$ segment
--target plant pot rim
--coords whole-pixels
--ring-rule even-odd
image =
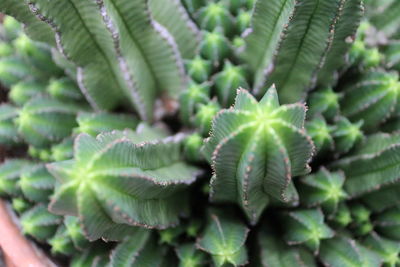
[[[18,219],[8,203],[3,200],[0,200],[0,246],[3,251],[3,254],[6,260],[8,267],[51,267],[56,266],[37,246],[22,235],[19,225]]]

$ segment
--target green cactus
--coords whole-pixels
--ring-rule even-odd
[[[18,106],[22,106],[31,99],[41,94],[44,94],[45,90],[45,88],[44,84],[38,82],[32,81],[22,81],[15,84],[10,88],[9,97],[12,102],[16,105]]]
[[[307,131],[307,133],[312,139],[316,149],[317,155],[323,155],[328,151],[332,151],[334,148],[334,141],[332,136],[332,132],[335,127],[328,125],[323,117],[317,117],[310,120],[305,123],[305,127]]]
[[[32,169],[35,164],[27,160],[19,159],[9,159],[0,165],[0,194],[3,196],[18,196],[21,190],[18,183],[20,177],[23,172]]]
[[[367,138],[363,145],[351,155],[340,159],[331,165],[336,169],[340,169],[344,171],[346,178],[344,187],[350,198],[360,197],[370,192],[376,191],[386,185],[398,182],[400,177],[398,161],[400,160],[399,155],[399,134],[393,134],[392,136],[385,134],[376,134]]]
[[[307,267],[314,267],[318,266],[311,254],[305,249],[301,247],[291,246],[286,245],[281,238],[280,238],[273,233],[271,227],[268,228],[263,228],[258,234],[258,241],[260,248],[260,254],[261,262],[262,266],[290,266],[296,263],[296,266]]]
[[[340,102],[342,114],[350,120],[354,122],[361,120],[364,122],[362,128],[367,131],[370,131],[378,127],[380,123],[384,122],[386,120],[392,115],[398,113],[400,107],[398,103],[400,88],[400,84],[397,73],[393,73],[381,71],[373,71],[363,74],[362,77],[354,84],[349,86],[345,89],[343,97]]]
[[[49,94],[51,96],[56,99],[63,101],[79,101],[83,99],[82,93],[80,91],[75,82],[68,78],[64,77],[63,78],[55,79],[50,80],[50,81],[46,89],[46,90]]]
[[[7,57],[3,58],[0,58],[0,81],[3,85],[8,86],[10,86],[16,83],[21,80],[31,76],[32,73],[32,69],[20,59],[19,58],[11,57]]]
[[[92,136],[95,136],[103,132],[108,132],[114,130],[135,129],[138,123],[137,119],[133,115],[127,114],[118,114],[102,112],[96,113],[79,113],[76,120],[79,126],[72,131],[77,134],[82,133],[86,133]]]
[[[185,91],[181,93],[180,98],[180,116],[183,123],[188,126],[192,125],[194,123],[193,121],[197,111],[200,104],[205,104],[210,101],[209,97],[211,89],[210,83],[205,83],[199,84],[191,82],[188,87]]]
[[[198,12],[198,21],[201,28],[208,31],[212,31],[218,28],[222,29],[226,36],[231,36],[234,32],[234,20],[228,9],[226,7],[223,2],[214,2],[210,1],[207,5],[201,8]]]
[[[194,123],[200,131],[201,132],[203,136],[207,136],[209,133],[211,129],[212,123],[212,121],[215,115],[219,112],[220,108],[219,104],[215,101],[210,101],[210,102],[203,104],[198,105],[197,111],[194,118]]]
[[[373,232],[368,236],[366,238],[363,243],[364,245],[379,254],[383,260],[383,266],[394,267],[400,263],[400,243],[392,240],[381,237],[377,234]]]
[[[400,209],[398,206],[387,210],[376,216],[374,223],[376,227],[376,231],[386,237],[390,239],[400,241]]]
[[[325,266],[340,267],[355,267],[362,266],[369,267],[380,266],[382,262],[378,255],[372,251],[363,246],[359,243],[346,237],[342,236],[339,236],[323,242],[321,246],[320,257],[321,261]],[[342,257],[338,257],[339,254]]]
[[[283,219],[285,226],[286,231],[284,238],[289,245],[303,244],[312,251],[316,254],[318,254],[320,246],[321,241],[325,239],[331,239],[334,235],[334,231],[328,226],[324,222],[324,217],[322,211],[315,209],[311,209],[309,210],[299,210],[288,213]]]
[[[76,115],[79,111],[85,110],[85,107],[74,103],[69,103],[61,102],[57,100],[48,98],[34,98],[26,103],[20,111],[18,117],[15,121],[18,128],[18,131],[26,142],[37,147],[44,147],[49,145],[53,142],[57,142],[70,135],[74,127],[77,126]],[[63,122],[61,123],[55,123],[57,122]]]
[[[176,253],[179,260],[179,267],[199,267],[204,266],[207,262],[206,254],[201,251],[197,249],[195,245],[191,243],[180,244],[176,249]]]
[[[89,246],[89,242],[84,236],[83,230],[81,226],[77,217],[71,216],[64,216],[64,224],[66,228],[68,238],[72,241],[75,248],[79,250],[84,250]]]
[[[246,79],[246,73],[244,68],[240,66],[234,66],[230,61],[225,61],[224,65],[223,70],[214,76],[214,82],[219,103],[224,107],[228,107],[234,103],[235,98],[236,94],[236,90],[239,88],[248,88],[249,86]]]
[[[231,49],[230,44],[227,38],[217,29],[211,32],[206,32],[204,33],[202,42],[200,44],[200,55],[204,58],[213,62],[214,66],[220,64],[224,59],[228,58],[231,53]]]
[[[342,203],[340,204],[339,204],[338,208],[335,214],[331,218],[332,221],[337,227],[342,228],[343,228],[349,225],[352,221],[352,219],[350,211],[346,204]]]
[[[21,218],[21,224],[22,232],[33,237],[39,241],[44,241],[52,237],[56,233],[58,225],[62,222],[62,217],[51,213],[48,211],[46,206],[42,204],[39,204],[30,209],[22,214],[20,220]]]
[[[19,136],[17,128],[13,121],[18,115],[19,112],[18,108],[12,106],[7,104],[1,104],[0,107],[0,144],[6,146],[10,146],[18,144],[21,140],[20,136]]]
[[[331,121],[338,115],[339,111],[339,103],[340,95],[329,88],[325,89],[319,90],[310,94],[308,102],[309,109],[307,115],[311,118],[319,114],[323,115],[324,118]]]
[[[180,160],[182,136],[166,138],[164,134],[142,126],[138,127],[137,133],[129,131],[104,134],[94,138],[86,134],[79,135],[75,140],[74,159],[51,164],[47,168],[62,184],[56,190],[50,205],[50,211],[60,214],[80,216],[83,225],[88,239],[93,240],[110,235],[112,240],[113,235],[128,225],[136,225],[154,228],[165,228],[177,223],[179,215],[186,211],[187,206],[178,204],[185,200],[185,194],[181,191],[189,184],[193,183],[199,170],[184,163]],[[149,157],[153,157],[151,163],[145,160]],[[106,170],[102,168],[104,162],[107,166]],[[109,178],[113,178],[113,182],[109,184]]]
[[[332,136],[335,144],[335,149],[339,154],[344,154],[350,151],[350,150],[364,139],[363,133],[361,129],[362,125],[363,125],[363,121],[359,121],[355,123],[351,123],[346,117],[339,117],[332,132]]]
[[[158,247],[156,243],[154,238],[149,231],[140,229],[131,236],[127,238],[116,247],[111,253],[109,266],[115,267],[122,266],[134,266],[132,267],[141,266],[173,266],[165,263],[168,262],[168,257],[165,257],[166,251],[165,247]]]
[[[75,251],[74,245],[68,235],[67,229],[64,225],[60,225],[62,226],[59,226],[55,234],[48,242],[51,247],[51,252],[56,255],[58,254],[69,255],[73,254]]]
[[[201,148],[203,145],[203,139],[200,134],[196,133],[194,133],[187,137],[184,144],[184,154],[187,160],[191,162],[197,162],[202,160],[203,158],[200,152]]]
[[[51,55],[49,48],[45,45],[41,43],[34,42],[24,34],[20,34],[13,42],[17,53],[33,66],[43,72],[49,75],[60,75],[62,72],[55,64],[52,60]]]
[[[212,63],[208,60],[203,59],[201,56],[197,55],[197,56],[190,60],[186,60],[185,63],[186,71],[193,81],[200,83],[204,82],[208,80],[211,74],[212,70]],[[185,93],[187,91],[185,91],[181,93]]]
[[[316,207],[321,206],[323,210],[329,214],[336,213],[336,212],[341,201],[343,201],[347,196],[346,192],[343,190],[343,186],[345,179],[343,172],[329,172],[326,168],[321,168],[318,172],[312,175],[308,175],[301,180],[301,184],[298,186],[301,202],[308,207]]]
[[[47,170],[44,165],[40,164],[32,168],[27,171],[22,172],[18,183],[25,198],[33,202],[48,203],[49,197],[53,192],[55,184],[54,178]]]
[[[65,160],[70,159],[73,157],[73,138],[66,138],[60,143],[53,145],[50,150],[52,160],[57,161],[61,161]]]
[[[238,203],[251,221],[255,223],[267,204],[270,196],[285,201],[298,201],[297,193],[291,180],[293,176],[303,175],[309,172],[308,164],[314,149],[312,141],[304,132],[305,106],[301,104],[286,105],[280,106],[275,88],[270,88],[259,103],[245,90],[238,90],[234,108],[222,111],[214,118],[211,136],[206,142],[204,148],[204,153],[208,161],[212,164],[214,175],[211,181],[211,198],[215,201],[231,202]],[[267,166],[277,166],[272,168]]]
[[[20,214],[31,208],[32,204],[28,201],[23,198],[19,197],[14,197],[12,200],[12,208],[19,214]]]
[[[210,211],[209,217],[209,221],[202,235],[197,242],[197,247],[202,250],[211,255],[215,266],[219,267],[227,264],[229,265],[238,266],[245,265],[248,260],[247,251],[244,245],[249,230],[238,220],[225,214],[221,214],[220,212]]]

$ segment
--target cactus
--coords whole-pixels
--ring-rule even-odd
[[[76,121],[75,119],[77,112],[85,109],[80,106],[75,104],[64,103],[50,98],[34,98],[26,103],[20,111],[18,118],[16,118],[15,122],[18,128],[18,131],[26,142],[32,145],[39,147],[47,146],[52,142],[60,141],[71,134],[72,130],[76,125]],[[64,122],[61,124],[56,124],[53,122]]]
[[[365,266],[367,267],[380,266],[381,261],[377,254],[370,250],[366,248],[357,242],[348,238],[341,236],[328,240],[323,242],[321,247],[320,256],[321,260],[325,266],[340,267],[348,267]],[[337,255],[343,255],[342,257],[338,257]]]
[[[137,119],[134,116],[126,114],[117,114],[102,112],[97,113],[82,113],[78,114],[76,120],[79,126],[73,130],[76,134],[82,133],[86,133],[92,136],[95,136],[103,132],[108,132],[114,130],[135,129],[138,123]]]
[[[211,32],[217,28],[221,28],[224,32],[225,35],[230,36],[234,33],[234,20],[232,16],[229,11],[222,2],[209,2],[206,6],[202,7],[198,12],[198,21],[201,28]]]
[[[180,113],[181,119],[183,123],[189,126],[193,124],[194,116],[195,116],[200,104],[206,104],[209,100],[210,88],[210,84],[207,83],[199,84],[193,82],[189,84],[189,85],[186,91],[181,93],[180,98],[180,107],[181,105]]]
[[[188,208],[183,205],[176,205],[186,198],[182,191],[187,185],[193,183],[198,172],[196,168],[187,165],[180,161],[180,149],[182,141],[182,136],[167,138],[163,134],[140,125],[136,133],[128,131],[103,134],[95,138],[83,133],[75,139],[74,159],[50,164],[47,169],[63,184],[56,190],[50,205],[50,210],[58,214],[73,215],[79,215],[88,239],[94,240],[109,234],[111,236],[127,225],[135,225],[147,227],[164,228],[177,223],[179,215]],[[145,159],[151,155],[154,161],[150,164]],[[108,167],[102,171],[102,164],[107,162]],[[112,184],[108,184],[109,178],[114,178]],[[141,188],[139,192],[136,188]]]
[[[398,144],[399,134],[395,134],[392,136],[384,134],[378,134],[369,137],[361,148],[355,151],[353,155],[343,158],[333,163],[333,166],[344,171],[346,178],[344,188],[351,198],[359,197],[367,193],[379,190],[381,187],[389,184],[398,182],[400,177],[398,169],[399,151],[399,142]]]
[[[53,177],[46,169],[44,165],[40,164],[32,168],[27,171],[22,172],[19,182],[18,182],[24,197],[33,202],[48,203],[49,197],[53,192],[55,184],[55,181]]]
[[[190,60],[186,60],[185,64],[188,75],[193,79],[193,81],[200,83],[207,81],[211,73],[212,69],[212,64],[209,60],[205,60],[198,55],[197,56]],[[186,92],[181,92],[183,93],[187,92],[185,91]]]
[[[237,88],[248,88],[249,86],[246,79],[246,74],[244,68],[239,66],[234,66],[230,61],[225,61],[224,65],[223,70],[214,76],[214,80],[216,91],[218,98],[220,104],[224,107],[228,107],[234,103]]]
[[[34,165],[33,163],[27,160],[17,159],[11,159],[6,161],[0,165],[0,194],[3,196],[18,196],[21,190],[18,184],[19,179],[22,173],[31,169]]]
[[[318,254],[319,249],[321,241],[332,238],[334,234],[333,230],[328,227],[324,222],[324,217],[322,211],[316,209],[314,210],[298,210],[297,211],[288,213],[284,218],[286,231],[284,238],[289,245],[299,244],[303,244],[312,251],[316,254]]]
[[[400,241],[400,236],[399,232],[400,228],[400,210],[398,206],[393,208],[392,208],[385,211],[377,216],[374,222],[375,223],[377,232],[390,239]]]
[[[15,84],[10,88],[9,97],[12,102],[16,105],[18,106],[22,106],[31,99],[41,94],[44,94],[45,90],[45,86],[41,83],[40,83],[33,81],[23,81]]]
[[[343,172],[330,172],[324,168],[322,168],[315,174],[306,176],[301,180],[302,184],[298,187],[300,196],[301,202],[308,207],[316,207],[321,206],[323,210],[329,214],[335,213],[338,209],[339,203],[344,200],[347,196],[346,192],[343,190],[343,186],[345,179]]]
[[[204,266],[207,262],[206,254],[196,248],[194,244],[188,243],[184,243],[186,244],[181,244],[176,250],[177,257],[179,258],[180,264],[179,262],[179,267],[197,267]]]
[[[0,162],[0,195],[16,213],[22,234],[26,235],[59,264],[75,267],[148,266],[297,266],[367,267],[399,265],[400,198],[399,125],[400,112],[398,43],[400,39],[397,0],[102,0],[1,0],[0,5],[3,20],[0,27]]]
[[[246,247],[244,245],[248,232],[247,228],[239,222],[227,216],[211,210],[209,221],[203,234],[197,242],[197,246],[202,250],[211,255],[215,266],[223,266],[227,264],[238,266],[246,264],[248,260]]]
[[[328,125],[323,117],[317,117],[313,119],[306,122],[305,127],[309,136],[310,136],[313,141],[314,144],[316,149],[317,155],[321,155],[325,153],[330,150],[332,151],[334,148],[334,141],[332,135],[333,127]]]
[[[229,56],[231,52],[230,44],[226,37],[217,29],[211,32],[205,32],[203,38],[202,42],[200,44],[200,55],[204,58],[213,62],[214,65],[217,65]]]
[[[400,257],[399,259],[400,251],[400,243],[381,237],[377,234],[376,233],[372,233],[363,241],[364,245],[377,253],[381,256],[383,260],[383,264],[386,266],[394,267],[400,263]]]
[[[311,118],[319,114],[323,115],[327,120],[332,120],[338,115],[339,111],[339,101],[340,95],[329,88],[320,90],[314,92],[310,94],[308,103],[309,107],[309,110],[307,115]]]
[[[43,204],[39,204],[25,212],[21,216],[21,227],[23,233],[29,235],[42,242],[53,236],[56,233],[58,224],[60,224],[61,220],[62,220],[60,216],[50,213],[47,209]]]
[[[18,115],[18,110],[17,108],[7,104],[1,104],[0,107],[0,144],[11,146],[9,145],[14,145],[20,142],[21,140],[19,136],[17,128],[14,123],[13,121]]]
[[[335,148],[338,153],[344,154],[348,152],[355,146],[362,141],[364,137],[361,128],[363,124],[363,121],[359,121],[355,123],[351,123],[346,117],[340,117],[337,121],[334,129],[332,132],[332,136],[335,144]]]
[[[392,114],[396,114],[399,110],[398,103],[400,85],[397,73],[392,73],[380,71],[372,71],[365,74],[353,85],[348,86],[345,90],[343,97],[340,102],[342,114],[354,122],[361,120],[364,122],[362,128],[365,130],[370,131],[389,118]]]
[[[316,267],[317,265],[311,254],[305,249],[301,247],[292,246],[288,246],[279,238],[271,232],[271,229],[263,228],[258,235],[258,242],[260,247],[261,253],[260,252],[261,264],[264,266],[288,266],[294,263],[298,266],[305,267]]]
[[[275,88],[271,87],[258,103],[246,90],[238,90],[234,108],[222,111],[214,118],[211,136],[204,145],[204,152],[207,159],[212,165],[214,173],[211,183],[211,198],[215,201],[231,202],[238,203],[251,221],[255,223],[271,197],[277,198],[286,201],[298,201],[297,193],[290,178],[294,176],[305,174],[309,172],[308,162],[312,154],[313,144],[311,140],[304,132],[305,106],[301,104],[286,105],[280,106]],[[278,166],[273,168],[267,166]]]

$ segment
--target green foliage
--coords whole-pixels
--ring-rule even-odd
[[[355,83],[346,87],[341,103],[342,112],[344,116],[348,117],[351,121],[356,122],[360,120],[364,121],[362,128],[369,131],[375,129],[392,115],[398,113],[400,108],[398,103],[400,88],[400,83],[398,80],[398,74],[393,72],[393,73],[381,71],[371,71],[362,75],[360,79]]]
[[[58,226],[62,220],[60,216],[50,213],[45,205],[39,204],[25,212],[21,216],[21,224],[22,232],[33,237],[38,240],[43,242],[55,234]]]
[[[299,189],[300,199],[302,203],[308,207],[316,207],[321,206],[325,212],[329,214],[336,213],[340,202],[344,200],[347,196],[346,192],[343,190],[343,186],[345,179],[343,172],[330,172],[324,168],[322,168],[316,173],[305,177],[301,180],[302,184],[298,187]]]
[[[244,245],[247,237],[248,231],[245,225],[233,218],[231,218],[225,214],[221,214],[217,212],[210,211],[208,223],[203,234],[197,242],[197,246],[202,250],[211,255],[215,266],[223,266],[226,264],[230,264],[234,266],[240,266],[245,264],[248,260],[247,251]]]
[[[73,129],[77,124],[75,119],[78,112],[85,110],[85,107],[79,104],[62,102],[51,98],[42,98],[36,97],[27,102],[19,112],[19,116],[16,118],[15,122],[18,128],[18,131],[26,142],[34,146],[41,147],[49,146],[52,142],[57,142],[70,135]]]
[[[314,147],[312,141],[304,132],[305,106],[301,104],[286,105],[280,106],[275,88],[271,87],[259,103],[246,90],[238,90],[234,108],[222,111],[214,118],[211,136],[204,145],[204,153],[208,161],[212,164],[214,175],[211,180],[211,197],[214,201],[233,202],[240,205],[252,223],[256,222],[269,201],[270,196],[286,202],[298,202],[298,196],[291,180],[293,176],[305,174],[309,172],[308,162],[311,156]]]
[[[134,116],[126,114],[116,114],[103,112],[93,113],[87,113],[79,113],[76,119],[78,126],[77,128],[74,128],[74,133],[78,134],[81,133],[86,133],[92,136],[95,136],[103,132],[108,132],[114,130],[135,129],[138,123],[137,119]]]
[[[17,117],[19,112],[17,108],[7,104],[1,104],[0,107],[0,144],[11,146],[9,145],[14,145],[20,142],[21,140],[18,133],[17,127],[14,125],[13,120]]]
[[[400,6],[397,0],[114,0],[1,0],[0,11],[16,18],[5,15],[0,26],[0,159],[7,158],[0,166],[0,195],[16,211],[23,234],[27,235],[59,264],[73,267],[168,266],[262,266],[279,267],[296,266],[399,266],[400,216],[400,183],[399,24],[398,13]]]
[[[81,134],[75,139],[74,152],[74,159],[50,164],[47,169],[61,182],[61,186],[56,189],[49,209],[57,214],[70,215],[79,215],[87,236],[91,241],[101,237],[113,239],[128,225],[163,228],[176,224],[180,214],[185,212],[188,207],[181,202],[185,200],[184,188],[193,183],[199,170],[186,164],[181,161],[181,145],[183,139],[181,135],[167,138],[164,133],[141,125],[136,132],[128,131],[102,134],[94,138],[86,134]]]
[[[343,236],[340,236],[323,242],[321,247],[320,256],[321,260],[325,266],[340,267],[353,267],[364,266],[368,267],[379,266],[381,265],[381,261],[378,255],[355,241]]]
[[[314,209],[308,210],[299,210],[289,213],[282,219],[285,223],[286,232],[284,238],[289,245],[303,244],[312,251],[316,254],[318,254],[320,244],[322,240],[331,238],[334,236],[334,232],[324,223],[324,218],[323,214],[320,210]]]

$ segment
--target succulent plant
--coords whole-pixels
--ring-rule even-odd
[[[202,41],[200,45],[200,55],[204,58],[213,62],[214,66],[220,63],[230,55],[231,51],[230,43],[226,37],[217,29],[211,32],[205,32]]]
[[[82,133],[86,133],[90,135],[95,136],[103,132],[108,132],[114,130],[135,129],[138,123],[137,119],[134,116],[126,114],[117,114],[102,112],[94,113],[90,113],[82,112],[84,113],[79,113],[76,119],[78,126],[73,131],[77,134]]]
[[[334,231],[328,226],[324,222],[324,217],[322,211],[315,209],[311,209],[307,210],[300,210],[288,213],[284,218],[286,231],[284,238],[289,245],[299,244],[303,244],[317,255],[319,252],[320,244],[323,240],[332,238],[334,235]]]
[[[80,111],[86,110],[83,106],[72,103],[61,102],[57,100],[49,98],[34,98],[27,102],[19,112],[19,115],[15,122],[18,128],[18,131],[26,142],[37,147],[43,147],[47,146],[52,142],[60,141],[71,134],[73,128],[77,125],[76,118],[76,114]],[[63,122],[59,124],[54,122]]]
[[[211,89],[210,83],[205,83],[199,84],[192,82],[188,86],[187,90],[181,93],[180,98],[180,107],[181,105],[180,113],[181,119],[183,123],[189,126],[194,123],[194,118],[198,109],[201,104],[206,104],[210,101],[209,97]]]
[[[15,107],[8,104],[1,104],[0,107],[0,144],[7,146],[18,144],[21,140],[19,136],[17,128],[13,121],[18,115],[18,108]]]
[[[364,266],[371,267],[376,266],[380,266],[381,261],[378,255],[372,251],[363,246],[357,242],[346,237],[340,236],[323,242],[321,246],[320,254],[320,258],[324,265],[327,266],[337,267],[342,266],[349,267]],[[343,255],[342,257],[338,257],[337,255]]]
[[[399,109],[398,104],[400,84],[398,80],[398,74],[380,71],[372,71],[366,73],[354,84],[349,86],[345,89],[343,97],[340,103],[342,114],[352,121],[356,122],[363,119],[363,124],[362,129],[371,131],[370,130],[377,127],[392,115],[397,113]]]
[[[45,86],[41,83],[40,83],[33,81],[23,81],[15,84],[10,88],[9,97],[12,102],[17,106],[21,106],[27,102],[34,97],[45,92]]]
[[[33,202],[37,202],[48,203],[49,197],[53,192],[55,185],[55,180],[53,176],[49,173],[44,165],[40,164],[36,166],[31,168],[27,171],[22,172],[19,179],[18,183],[25,198]]]
[[[346,192],[343,190],[343,186],[345,179],[343,172],[329,172],[326,168],[321,168],[317,173],[304,177],[301,181],[301,183],[298,188],[301,202],[308,207],[316,207],[320,206],[323,210],[329,214],[336,213],[336,212],[341,201],[343,201],[347,196]]]
[[[304,122],[306,109],[303,104],[284,105],[280,106],[275,88],[271,87],[258,103],[246,90],[238,90],[236,100],[233,108],[221,111],[214,119],[211,136],[204,145],[204,153],[207,159],[212,165],[214,173],[211,183],[211,198],[215,201],[231,202],[238,203],[251,221],[255,223],[268,203],[270,196],[284,201],[298,201],[297,193],[291,181],[292,177],[309,173],[308,163],[313,152],[314,146],[310,138],[304,133]]]
[[[186,211],[187,206],[177,204],[185,200],[185,194],[181,191],[194,181],[199,170],[186,164],[181,161],[181,145],[183,139],[181,135],[169,138],[163,133],[146,127],[142,124],[135,133],[130,131],[102,134],[95,138],[85,134],[81,134],[75,139],[74,150],[74,159],[50,164],[47,169],[61,182],[61,186],[57,188],[50,204],[50,210],[58,214],[80,216],[86,235],[91,241],[101,237],[113,239],[113,234],[130,225],[138,225],[153,228],[165,228],[177,223],[179,215]],[[152,161],[145,160],[152,156]],[[107,168],[102,168],[105,163]]]
[[[400,156],[399,15],[400,5],[397,0],[133,0],[28,0],[1,0],[0,7],[2,21],[0,26],[0,161],[7,159],[0,166],[0,195],[16,212],[23,233],[60,264],[73,267],[168,266],[300,266],[367,267],[399,265],[400,197]]]
[[[229,36],[233,34],[234,28],[234,20],[228,9],[225,6],[223,2],[214,2],[210,1],[207,5],[199,9],[198,14],[197,13],[199,23],[201,28],[211,32],[217,28],[221,28],[225,35]]]
[[[317,117],[306,122],[305,127],[308,134],[312,139],[316,149],[317,155],[323,154],[334,149],[334,141],[332,136],[332,132],[335,127],[328,125],[323,117]]]
[[[247,82],[246,75],[244,68],[240,66],[234,66],[230,61],[225,61],[224,65],[223,70],[214,76],[214,82],[219,102],[224,107],[228,107],[234,103],[235,98],[236,94],[236,90],[239,88],[248,88],[249,86]]]
[[[58,226],[62,220],[61,216],[53,214],[48,211],[46,206],[42,204],[38,204],[21,215],[21,224],[22,232],[33,237],[38,240],[43,242],[49,238],[51,238],[56,232]]]
[[[209,221],[204,231],[203,236],[201,236],[197,242],[197,246],[202,250],[211,255],[215,266],[223,266],[227,264],[230,264],[234,266],[240,266],[245,264],[248,260],[247,251],[244,245],[249,230],[240,222],[214,211],[210,211]]]

